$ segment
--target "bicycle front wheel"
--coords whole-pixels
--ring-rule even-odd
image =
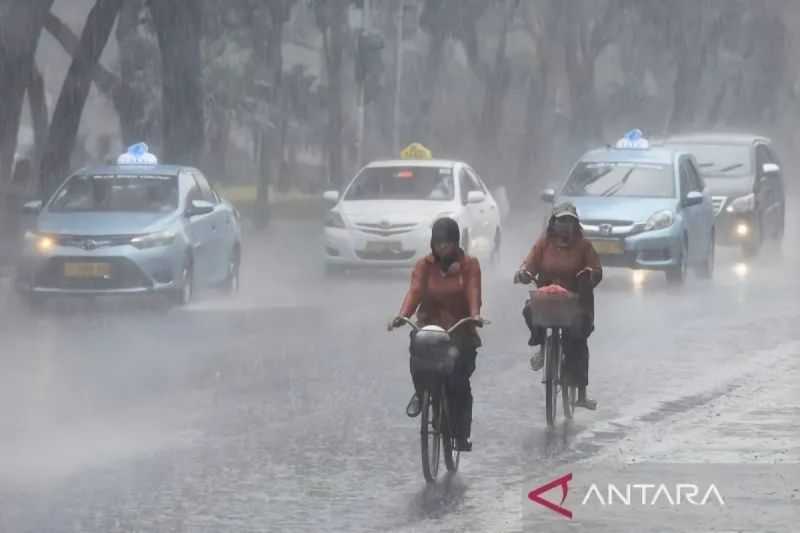
[[[557,406],[559,376],[560,352],[560,342],[558,330],[553,330],[546,340],[545,355],[545,369],[546,401],[546,420],[549,427],[555,425]]]
[[[422,404],[420,437],[421,437],[421,457],[423,474],[426,482],[431,483],[435,481],[438,475],[440,448],[440,434],[438,427],[440,420],[438,410],[441,404],[427,388],[423,393],[421,404]]]
[[[446,467],[449,472],[454,472],[458,470],[460,458],[460,452],[456,450],[452,418],[449,399],[448,401],[445,387],[443,384],[440,395],[440,418],[441,422],[440,426],[444,452],[444,460]]]

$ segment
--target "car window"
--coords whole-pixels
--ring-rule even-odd
[[[48,208],[52,212],[171,212],[178,208],[177,180],[175,176],[139,174],[84,174],[71,177],[55,194]]]
[[[455,191],[452,168],[447,167],[406,166],[408,167],[374,167],[364,169],[353,181],[345,193],[344,200],[348,201],[371,200],[413,200],[450,201],[454,199]]]
[[[669,144],[680,151],[692,154],[697,162],[697,168],[701,175],[715,177],[741,177],[750,174],[752,169],[751,146],[744,144]]]
[[[701,177],[697,171],[695,165],[691,159],[687,159],[686,162],[690,188],[690,191],[704,192],[705,188],[705,184]]]
[[[468,171],[466,168],[462,168],[460,173],[461,193],[461,200],[462,204],[466,205],[468,200],[468,193],[474,191],[483,191],[478,183]]]
[[[208,182],[201,172],[194,171],[192,173],[200,189],[202,197],[201,199],[209,202],[215,205],[218,203],[218,199],[216,195]]]
[[[568,196],[592,196],[656,198],[675,198],[675,186],[672,165],[653,163],[625,162],[602,162],[582,161],[574,168],[567,181],[562,193]]]
[[[475,170],[469,167],[466,167],[468,173],[477,186],[479,190],[483,192],[488,195],[488,190],[485,184],[481,178],[480,178]]]

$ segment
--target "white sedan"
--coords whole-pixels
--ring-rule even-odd
[[[350,183],[341,196],[335,191],[325,192],[325,198],[334,205],[327,214],[325,222],[325,262],[327,272],[333,272],[351,267],[408,267],[430,252],[430,236],[432,223],[440,217],[451,217],[457,221],[462,231],[462,246],[467,252],[484,260],[496,260],[501,242],[501,220],[499,207],[486,186],[474,170],[464,162],[432,159],[416,160],[404,160],[374,161],[362,169]]]

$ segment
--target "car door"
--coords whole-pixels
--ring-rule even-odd
[[[758,143],[756,147],[756,178],[754,189],[756,196],[756,202],[763,226],[762,230],[767,235],[772,235],[779,224],[779,215],[781,208],[781,178],[779,174],[766,174],[763,170],[764,164],[773,163],[777,164],[765,143]]]
[[[486,241],[490,246],[494,241],[495,233],[499,224],[499,218],[498,207],[482,180],[472,168],[467,167],[467,171],[477,189],[484,193],[486,199],[479,205],[480,229],[480,234],[482,239],[486,239]]]
[[[696,162],[692,156],[687,159],[687,166],[689,173],[689,181],[690,189],[703,193],[703,203],[697,206],[698,228],[698,234],[700,257],[705,260],[705,253],[709,251],[712,244],[713,228],[715,221],[713,202],[709,192],[703,179],[697,168]]]
[[[188,235],[192,251],[193,263],[195,282],[205,284],[211,280],[212,269],[208,266],[212,263],[213,249],[212,243],[213,239],[212,223],[213,213],[201,215],[195,215],[188,218],[186,223]],[[183,172],[180,177],[181,181],[186,184],[187,190],[185,198],[185,209],[190,209],[193,200],[206,200],[194,175],[190,172]]]
[[[213,190],[204,175],[196,169],[191,170],[202,192],[202,199],[214,205],[214,211],[208,215],[210,229],[208,274],[210,282],[214,283],[223,280],[227,272],[229,250],[225,245],[225,215],[218,196]]]
[[[686,206],[686,200],[689,193],[697,189],[697,185],[692,179],[691,174],[691,170],[688,156],[682,156],[679,163],[680,181],[680,199],[682,216],[688,240],[689,256],[689,262],[694,263],[698,262],[703,255],[705,249],[702,238],[702,205]]]
[[[469,192],[481,190],[479,188],[467,171],[465,166],[460,168],[459,175],[459,186],[460,200],[462,207],[462,235],[466,232],[469,237],[469,242],[461,244],[470,252],[480,241],[481,237],[481,221],[479,204],[470,204],[468,201]]]

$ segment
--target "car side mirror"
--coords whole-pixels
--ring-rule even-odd
[[[214,211],[214,205],[208,201],[200,200],[193,200],[190,205],[187,209],[185,213],[188,218],[208,214]]]
[[[40,200],[36,200],[34,201],[30,201],[23,204],[22,209],[23,214],[36,214],[40,212],[43,206],[43,202]]]
[[[334,204],[338,202],[339,198],[339,191],[333,190],[328,190],[330,191],[325,191],[323,194],[323,199],[327,202]]]
[[[554,203],[555,199],[556,193],[555,189],[551,188],[547,188],[542,192],[541,197],[542,200],[547,203]]]
[[[467,202],[469,204],[478,204],[484,202],[486,198],[486,194],[481,191],[468,191]]]
[[[780,165],[773,163],[765,163],[762,167],[762,171],[765,176],[773,176],[779,174],[780,170]]]
[[[704,195],[700,192],[694,191],[689,192],[684,200],[683,204],[685,207],[689,207],[702,204],[704,200]]]

